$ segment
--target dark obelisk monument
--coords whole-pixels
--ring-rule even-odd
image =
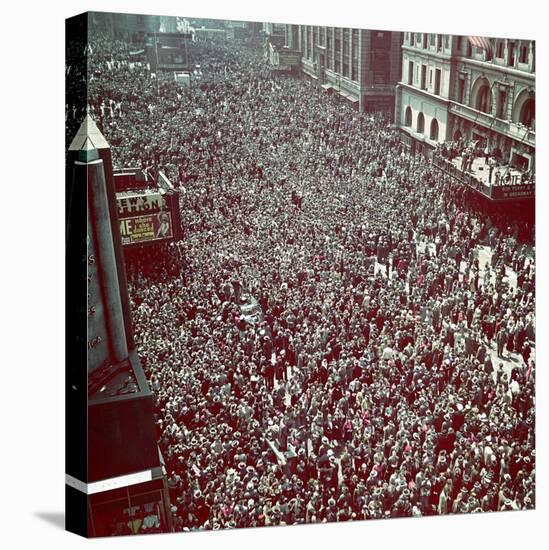
[[[144,518],[158,517],[158,525],[169,531],[171,522],[165,472],[157,444],[153,413],[152,395],[138,358],[133,339],[125,270],[117,213],[110,147],[90,116],[86,116],[67,153],[67,229],[66,240],[67,274],[67,443],[66,466],[67,529],[86,536],[104,536],[146,531],[141,526],[154,524],[154,519],[143,522]],[[85,525],[77,518],[77,513],[85,513]]]

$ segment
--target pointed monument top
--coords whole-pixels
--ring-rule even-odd
[[[69,151],[82,151],[80,150],[88,151],[109,148],[109,145],[90,115],[88,113],[82,123],[69,148]]]

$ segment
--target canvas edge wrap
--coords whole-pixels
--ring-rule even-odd
[[[87,98],[87,56],[88,14],[84,13],[65,20],[65,44],[66,66],[71,65],[71,70],[66,74],[65,89],[65,102],[67,107],[67,120],[73,115],[68,110],[76,107],[76,117],[74,131],[67,122],[65,156],[66,165],[65,250],[66,314],[65,337],[65,406],[65,474],[86,484],[87,480],[87,352],[86,348],[87,334],[87,231],[85,214],[87,207],[87,186],[74,180],[74,153],[68,153],[68,147],[85,115]],[[84,537],[88,536],[87,494],[65,483],[65,529]]]

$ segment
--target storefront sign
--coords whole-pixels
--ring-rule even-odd
[[[535,186],[531,184],[526,184],[522,185],[497,186],[492,188],[491,197],[495,200],[513,199],[530,198],[534,197],[535,190]]]

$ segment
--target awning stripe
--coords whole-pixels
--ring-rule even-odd
[[[486,51],[490,54],[492,53],[492,45],[489,39],[485,37],[473,36],[468,36],[468,39],[471,45],[475,46]]]

